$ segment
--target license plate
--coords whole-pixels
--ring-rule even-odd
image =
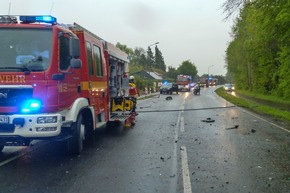
[[[4,115],[0,115],[0,124],[8,124],[9,122],[9,117]]]

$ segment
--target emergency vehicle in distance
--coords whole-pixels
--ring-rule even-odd
[[[129,87],[128,56],[112,44],[104,40],[75,23],[71,25],[58,24],[56,18],[49,16],[12,16],[0,16],[0,36],[6,38],[1,38],[0,45],[0,152],[6,146],[28,146],[34,139],[46,140],[67,141],[67,148],[70,154],[80,154],[83,148],[83,143],[93,140],[94,132],[97,128],[116,126],[129,119],[134,124],[135,113],[132,114],[133,100],[127,96]]]
[[[192,76],[186,75],[177,75],[176,82],[178,85],[178,90],[181,91],[190,91],[191,87],[192,80]]]
[[[208,78],[202,77],[204,78],[200,78],[199,83],[201,86],[202,87],[217,86],[218,84],[218,80],[217,78],[207,77]]]
[[[199,79],[199,83],[201,87],[209,87],[208,80],[208,78],[203,77]]]
[[[217,86],[218,84],[218,79],[216,78],[209,77],[208,82],[209,86]]]

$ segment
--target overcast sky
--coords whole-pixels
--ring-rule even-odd
[[[224,15],[221,6],[226,0],[24,0],[1,0],[0,15],[22,15],[50,14],[57,17],[59,23],[71,23],[76,22],[102,38],[114,44],[118,42],[126,45],[131,48],[141,47],[147,50],[148,46],[159,41],[158,47],[162,53],[167,67],[170,66],[177,68],[182,62],[188,59],[196,65],[199,75],[210,73],[216,75],[225,75],[226,71],[224,58],[226,49],[228,44],[231,40],[230,35],[232,21],[223,22]],[[154,52],[154,45],[152,49]]]

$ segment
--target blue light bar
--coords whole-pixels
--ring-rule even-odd
[[[55,17],[49,16],[20,16],[20,21],[24,23],[34,23],[38,22],[41,23],[45,23],[56,24],[57,20]]]

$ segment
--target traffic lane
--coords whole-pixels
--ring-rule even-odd
[[[167,116],[150,113],[145,113],[139,112],[139,116],[137,116],[137,122],[133,129],[127,129],[118,134],[105,132],[101,130],[97,132],[97,140],[90,146],[85,148],[80,156],[72,156],[66,155],[66,143],[49,142],[41,147],[37,144],[32,147],[36,149],[5,164],[0,167],[0,192],[56,192],[152,192],[169,192],[168,184],[174,176],[171,165],[172,146],[173,142],[172,137],[176,123],[176,112]],[[150,106],[154,109],[167,108],[177,108],[179,103],[174,104],[162,97],[154,98],[138,102],[140,112],[140,106],[146,107]],[[175,100],[182,100],[181,96],[173,96]]]
[[[137,106],[137,111],[138,113],[136,125],[127,134],[125,140],[122,136],[122,143],[119,143],[111,152],[106,162],[98,164],[99,169],[94,171],[87,171],[92,178],[89,179],[82,175],[79,180],[85,187],[89,187],[89,190],[94,190],[98,192],[117,192],[132,193],[139,192],[143,193],[162,192],[170,192],[170,188],[175,186],[173,181],[176,174],[172,172],[173,149],[174,139],[173,137],[176,125],[177,113],[179,112],[166,113],[144,113],[150,111],[154,111],[158,109],[174,109],[179,108],[179,104],[182,100],[181,96],[173,95],[173,100],[169,101],[165,100],[166,95],[162,95],[158,98],[152,98],[149,100],[143,101],[138,101]],[[80,192],[83,190],[77,185],[72,187],[66,192]],[[106,173],[105,177],[101,174]]]
[[[192,187],[193,192],[250,192],[254,191],[259,192],[285,192],[289,191],[289,152],[286,151],[289,149],[289,133],[277,128],[270,124],[250,115],[244,111],[234,108],[226,109],[222,108],[218,110],[210,110],[186,112],[183,114],[184,118],[184,132],[180,134],[180,143],[187,148],[188,160],[189,158]],[[191,105],[203,103],[204,108],[205,104],[217,106],[216,100],[206,100],[216,96],[212,96],[201,99],[195,98],[195,102]],[[202,122],[209,117],[216,121],[214,122]],[[276,152],[280,152],[278,156]]]
[[[110,155],[111,149],[118,145],[118,144],[124,137],[129,130],[118,135],[101,130],[97,132],[97,141],[85,149],[80,156],[70,156],[66,154],[66,143],[50,142],[42,147],[21,156],[16,159],[11,161],[0,167],[0,192],[24,192],[35,193],[44,192],[42,193],[51,192],[59,193],[64,192],[92,192],[89,186],[94,186],[96,190],[98,183],[103,183],[104,181],[95,182],[95,179],[91,179],[91,172],[100,175],[99,178],[105,178],[108,173],[107,170],[116,169],[119,165],[114,165],[114,161],[118,159],[111,159]],[[90,179],[91,184],[79,184],[80,178]],[[70,190],[73,185],[77,187],[74,189],[82,191]],[[111,178],[107,178],[107,180],[111,180]],[[100,167],[102,172],[99,172]]]
[[[12,192],[10,193],[19,192],[23,193],[28,192],[34,193],[39,192],[48,192],[47,189],[55,184],[61,184],[63,177],[71,166],[73,157],[67,156],[65,143],[43,141],[38,143],[31,147],[23,147],[22,151],[18,152],[19,155],[16,155],[15,159],[11,159],[5,160],[8,162],[3,161],[0,163],[6,163],[0,166],[0,192]]]
[[[39,148],[48,143],[47,141],[35,140],[33,140],[30,145],[31,146],[5,146],[2,152],[0,152],[0,166],[5,165],[6,163],[18,158],[33,151],[38,148]]]

